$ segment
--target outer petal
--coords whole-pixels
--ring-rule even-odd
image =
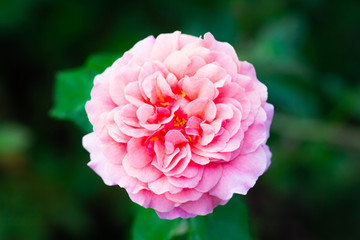
[[[174,51],[178,50],[179,46],[179,38],[181,34],[178,30],[176,32],[169,34],[162,34],[157,37],[151,53],[151,59],[155,60],[164,61],[166,57],[170,55]]]
[[[146,208],[152,208],[159,212],[168,212],[174,209],[174,203],[168,200],[163,196],[165,195],[157,195],[147,190],[143,190],[135,194],[131,193],[129,193],[129,198],[130,196],[131,200],[140,205]]]
[[[195,201],[190,201],[180,205],[180,208],[191,214],[202,215],[206,215],[213,212],[213,209],[221,203],[224,204],[226,203],[215,197],[211,196],[207,194],[203,194],[201,198]]]
[[[267,167],[268,166],[266,153],[262,147],[259,147],[256,151],[245,155],[241,155],[234,159],[228,163],[223,165],[223,173],[221,178],[217,185],[210,191],[210,195],[216,196],[218,198],[225,200],[229,200],[234,193],[243,194],[245,195],[250,188],[253,187],[258,177],[263,174]]]
[[[122,165],[112,163],[112,162],[107,160],[102,151],[100,147],[100,143],[95,133],[91,133],[84,136],[83,141],[83,145],[86,150],[90,152],[91,161],[87,165],[92,168],[103,180],[105,184],[110,185],[118,185],[125,188],[130,192],[134,192],[134,193],[138,192],[143,189],[146,189],[146,186],[144,184],[129,176],[124,172]]]
[[[172,210],[168,212],[156,212],[160,218],[171,220],[181,217],[180,218],[186,219],[187,218],[191,218],[196,216],[196,214],[191,214],[178,207],[177,207]]]

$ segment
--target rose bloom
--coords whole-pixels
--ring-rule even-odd
[[[160,218],[171,219],[180,217],[187,218],[211,213],[216,206],[226,204],[234,193],[245,194],[255,183],[257,179],[269,167],[271,155],[266,143],[273,114],[273,106],[267,103],[267,88],[258,81],[253,66],[247,62],[239,60],[232,46],[226,43],[216,41],[210,33],[206,33],[203,39],[177,32],[169,34],[162,34],[155,38],[151,35],[138,43],[102,73],[95,77],[91,98],[86,104],[85,108],[94,131],[83,138],[83,145],[90,153],[91,160],[88,164],[103,180],[108,185],[118,185],[126,189],[132,201],[146,208],[154,208]]]

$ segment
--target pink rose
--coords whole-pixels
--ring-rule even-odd
[[[155,38],[150,36],[139,42],[101,74],[95,77],[91,98],[87,103],[85,109],[95,131],[83,137],[83,145],[90,153],[91,160],[88,165],[99,175],[107,185],[118,185],[125,188],[132,200],[146,208],[153,208],[161,218],[172,219],[180,217],[187,218],[211,213],[217,205],[224,205],[235,193],[244,194],[254,185],[257,179],[269,167],[271,154],[266,144],[273,113],[273,106],[267,103],[267,88],[257,80],[253,66],[247,62],[239,61],[233,47],[227,43],[219,42],[209,33],[205,34],[204,39],[182,34],[178,31],[170,34],[162,34]]]

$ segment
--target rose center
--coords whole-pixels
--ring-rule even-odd
[[[173,121],[174,127],[182,127],[186,124],[187,120],[185,118],[177,116],[174,117],[174,123]]]

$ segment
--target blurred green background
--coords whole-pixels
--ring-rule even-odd
[[[55,74],[60,70],[75,68],[84,64],[90,55],[98,53],[122,54],[138,41],[148,36],[177,30],[198,36],[210,31],[218,41],[227,41],[234,46],[240,59],[254,63],[259,80],[268,85],[269,101],[275,105],[275,112],[269,144],[273,154],[272,165],[244,199],[248,207],[250,232],[253,239],[360,239],[360,57],[360,1],[294,0],[290,1],[245,0],[241,1],[207,0],[198,1],[192,0],[179,1],[163,0],[141,1],[104,1],[1,0],[0,5],[0,35],[1,49],[0,82],[0,239],[131,239],[135,205],[128,198],[123,188],[105,186],[101,180],[86,164],[90,155],[82,148],[81,139],[84,134],[74,123],[51,118],[49,113],[54,103]]]

